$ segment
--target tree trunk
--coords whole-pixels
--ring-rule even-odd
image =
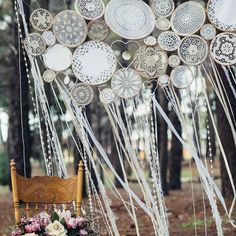
[[[8,147],[9,159],[15,159],[17,171],[20,174],[29,177],[31,176],[30,156],[29,145],[30,132],[29,128],[28,117],[29,110],[28,89],[28,83],[25,65],[22,53],[18,54],[19,50],[18,49],[18,53],[13,53],[12,57],[13,67],[12,74],[9,81],[9,114]],[[16,49],[22,45],[18,45],[18,28],[17,23],[13,23],[13,30],[12,35],[14,43]],[[24,2],[24,7],[27,21],[29,18],[29,1]],[[19,52],[23,52],[21,48]],[[13,10],[14,8],[14,0],[13,3]],[[20,58],[20,66],[19,63],[19,56]]]

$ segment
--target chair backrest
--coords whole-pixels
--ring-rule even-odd
[[[35,204],[35,210],[38,211],[38,204],[44,204],[46,211],[48,208],[48,204],[71,204],[74,200],[76,203],[76,215],[80,217],[81,206],[82,202],[83,174],[83,165],[82,160],[79,164],[78,175],[67,179],[63,179],[58,177],[50,176],[38,176],[31,178],[26,178],[21,176],[17,174],[14,160],[11,160],[10,167],[11,165],[11,174],[12,190],[16,224],[20,222],[20,215],[19,200],[23,201],[26,205],[26,216],[29,217],[30,207],[31,202]]]

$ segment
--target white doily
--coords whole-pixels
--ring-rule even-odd
[[[106,7],[105,16],[105,20],[107,24],[111,29],[113,31],[120,36],[127,39],[139,39],[144,38],[150,34],[151,34],[155,27],[155,18],[154,14],[149,6],[141,0],[111,0]]]
[[[158,17],[169,17],[173,12],[175,8],[175,5],[173,0],[153,0],[152,8],[154,12],[154,14]]]
[[[162,18],[158,18],[156,21],[156,28],[163,31],[169,30],[171,26],[170,21],[166,18],[160,17]]]
[[[43,74],[43,78],[45,82],[51,83],[55,78],[56,77],[56,73],[54,71],[50,70],[46,70]]]
[[[208,46],[205,40],[199,36],[195,35],[191,35],[193,36],[188,36],[183,39],[179,46],[178,53],[179,56],[184,63],[188,65],[198,65],[202,63],[206,58],[208,54]]]
[[[222,65],[232,65],[236,63],[236,34],[232,33],[227,32],[219,34],[212,40],[210,47],[210,52],[213,59],[218,63]]]
[[[74,11],[70,10],[66,10],[59,13],[54,17],[53,24],[53,31],[58,41],[62,44],[69,47],[76,47],[83,43],[85,41],[87,34],[87,26],[85,21],[79,14]]]
[[[166,51],[173,51],[177,50],[180,44],[181,40],[179,36],[175,33],[171,31],[164,31],[166,32],[162,32],[158,37],[158,45],[163,49]]]
[[[98,85],[107,82],[111,78],[114,73],[116,69],[117,63],[112,49],[106,44],[102,42],[92,41],[88,41],[76,49],[73,55],[73,59],[72,68],[76,77],[81,81],[93,85]]]
[[[51,28],[52,24],[52,16],[50,12],[44,9],[40,8],[33,11],[30,16],[30,22],[34,29],[40,31],[45,31]]]
[[[75,85],[74,85],[70,92],[73,99],[76,104],[80,106],[85,106],[89,104],[93,101],[94,93],[92,88],[88,84],[80,83]]]
[[[117,71],[116,72],[111,81],[111,85],[113,92],[119,96],[119,97],[127,99],[135,96],[139,93],[142,87],[142,80],[138,73],[135,70],[131,69],[121,69]]]
[[[140,53],[139,52],[136,59],[134,62],[134,69],[138,71],[140,75],[146,78],[156,78],[161,75],[165,74],[168,64],[167,65],[167,60],[168,60],[166,52],[162,50],[159,46],[150,47],[150,46],[143,45],[141,48]]]
[[[40,34],[36,33],[31,33],[27,35],[24,41],[24,45],[27,51],[30,55],[36,56],[40,55],[44,52],[46,48],[46,44],[42,38]]]
[[[206,40],[212,40],[216,35],[216,29],[213,25],[209,24],[204,24],[206,25],[203,25],[200,31],[200,35]]]
[[[115,95],[112,89],[110,88],[106,88],[101,91],[100,92],[99,96],[100,100],[102,103],[107,105],[113,102],[114,102],[115,98]]]
[[[54,71],[58,71],[57,72],[66,70],[67,68],[71,66],[72,60],[72,54],[70,50],[66,47],[60,44],[55,44],[54,46],[47,48],[47,49],[43,55],[43,61],[46,67]]]
[[[180,89],[181,89],[189,87],[193,80],[193,74],[189,67],[187,66],[179,66],[175,68],[174,68],[171,73],[170,77],[171,77],[172,84],[176,87]]]
[[[93,21],[90,21],[88,25],[88,37],[92,40],[102,41],[107,38],[107,37],[109,33],[109,29],[105,22],[101,20],[97,20]]]
[[[169,66],[174,68],[180,65],[181,63],[181,61],[178,55],[172,55],[168,58],[168,62]]]
[[[161,75],[158,79],[158,83],[161,87],[165,87],[169,85],[170,81],[170,77],[166,74]]]
[[[43,31],[42,38],[44,41],[48,46],[52,46],[56,43],[56,39],[54,34],[52,33],[54,32],[49,31],[45,31],[44,33]]]
[[[209,0],[208,3],[208,7],[207,11],[208,17],[211,23],[218,29],[222,31],[235,31],[236,29],[236,17],[235,10],[236,4],[235,0]]]
[[[144,39],[144,43],[148,46],[153,46],[157,44],[157,42],[156,38],[152,36],[149,36]]]
[[[88,20],[95,20],[103,16],[105,10],[105,6],[102,0],[76,0],[75,3],[75,10],[83,17]]]
[[[173,30],[174,31],[178,34],[182,36],[185,36],[190,35],[195,33],[201,28],[205,21],[205,11],[203,7],[198,3],[196,2],[190,1],[182,4],[178,7],[176,9],[172,15],[171,20],[171,26]]]

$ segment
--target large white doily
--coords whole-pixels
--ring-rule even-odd
[[[71,95],[75,103],[80,106],[85,106],[91,103],[93,99],[94,95],[93,89],[88,85],[83,83],[79,83],[79,84],[74,85],[70,92],[71,92]]]
[[[160,47],[156,46],[151,47],[149,46],[143,45],[138,53],[136,60],[134,62],[134,69],[138,71],[140,75],[146,78],[156,78],[161,75],[165,73],[168,65],[167,59],[168,60],[166,52],[161,49]]]
[[[31,24],[35,30],[41,31],[45,31],[51,28],[52,24],[52,16],[50,12],[44,9],[40,8],[33,11],[30,16],[30,20]]]
[[[85,20],[77,13],[74,11],[70,10],[66,10],[59,13],[54,17],[53,24],[53,31],[58,41],[62,44],[69,47],[76,47],[83,43],[85,41],[87,34],[87,28]]]
[[[181,89],[189,87],[193,80],[193,74],[189,67],[187,66],[179,66],[175,68],[174,68],[171,73],[170,77],[173,85],[178,88]]]
[[[219,34],[212,40],[210,47],[210,52],[213,59],[218,63],[224,65],[232,65],[236,63],[236,34],[227,32]]]
[[[171,20],[171,26],[173,30],[174,31],[178,34],[182,36],[185,36],[190,35],[195,33],[201,28],[205,21],[205,11],[203,7],[199,4],[196,2],[190,1],[182,4],[178,7],[176,9],[172,15]]]
[[[111,81],[111,86],[113,90],[119,97],[127,99],[133,97],[138,94],[142,87],[142,80],[138,73],[134,70],[129,68],[130,69],[121,69],[117,71],[116,72],[113,77]]]
[[[106,44],[102,42],[92,41],[88,41],[76,49],[73,55],[73,59],[72,68],[76,77],[81,81],[93,85],[98,85],[107,82],[111,78],[114,73],[116,69],[117,63],[112,49]]]
[[[40,55],[44,52],[46,48],[46,44],[42,38],[40,34],[36,33],[31,33],[27,35],[24,41],[24,45],[28,53],[34,56],[36,56]]]
[[[164,31],[166,32],[162,32],[158,37],[158,45],[163,49],[166,51],[173,51],[177,50],[180,44],[181,40],[179,36],[175,33],[171,31]]]
[[[169,17],[173,12],[175,8],[175,5],[173,0],[153,0],[153,2],[152,7],[154,12],[157,17]]]
[[[99,18],[103,15],[105,10],[105,6],[102,0],[76,0],[75,3],[75,10],[83,17],[88,20],[94,20]]]
[[[72,54],[70,50],[66,47],[60,44],[56,44],[53,46],[48,48],[44,54],[43,55],[43,61],[46,67],[54,71],[58,71],[57,72],[66,70],[67,68],[71,66],[72,60]]]
[[[188,36],[183,39],[179,46],[178,52],[179,56],[184,63],[190,65],[198,65],[202,63],[206,58],[208,54],[208,46],[205,40],[199,36],[195,35],[191,35],[193,36]]]
[[[108,25],[111,29],[113,31],[120,36],[127,39],[139,39],[144,38],[150,34],[151,34],[155,27],[155,17],[153,12],[149,6],[141,0],[111,0],[106,7],[105,16],[105,20]]]
[[[88,37],[92,40],[102,41],[107,38],[107,37],[109,33],[109,29],[105,22],[101,20],[93,20],[95,21],[90,21],[88,25]]]
[[[208,5],[207,13],[210,21],[215,27],[222,31],[235,31],[236,29],[236,16],[235,12],[236,2],[235,0],[209,0]]]

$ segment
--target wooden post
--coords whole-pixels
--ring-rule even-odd
[[[11,178],[12,188],[13,200],[14,206],[15,218],[17,225],[20,221],[20,219],[19,204],[18,194],[17,181],[17,175],[16,170],[15,161],[12,159],[10,163],[11,171]]]
[[[81,212],[82,199],[83,183],[83,162],[81,161],[80,160],[79,164],[77,180],[77,187],[76,204],[76,215],[79,216],[80,216]]]

